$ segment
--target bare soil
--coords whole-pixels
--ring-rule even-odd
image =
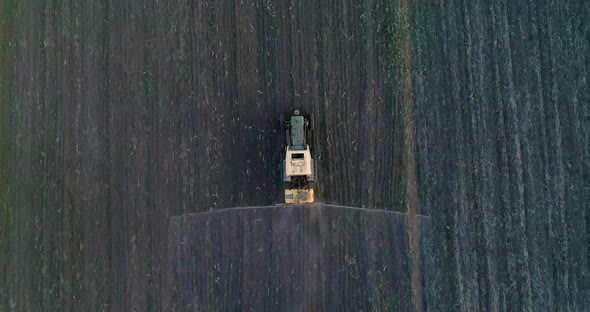
[[[432,274],[414,274],[412,291],[403,306],[413,310],[452,311],[582,311],[590,305],[590,99],[590,1],[551,1],[442,1],[328,0],[160,1],[0,0],[0,311],[162,311],[168,266],[169,218],[185,214],[273,204],[280,200],[279,157],[283,142],[276,118],[298,107],[315,119],[314,142],[320,170],[317,186],[320,202],[431,216],[430,232],[409,235],[418,228],[411,221],[405,232],[415,255],[417,242],[427,247],[408,272],[428,271]],[[364,307],[372,295],[343,280],[338,298],[353,297]],[[384,236],[381,245],[408,244]],[[262,237],[261,229],[248,224],[250,232]],[[354,228],[338,228],[344,239]],[[245,250],[223,250],[233,256]],[[185,234],[205,240],[197,233]]]
[[[164,310],[205,311],[224,311],[237,309],[247,311],[414,311],[412,283],[413,274],[407,226],[410,220],[408,214],[321,204],[308,205],[248,207],[218,210],[208,213],[189,214],[172,218],[170,233],[170,258],[169,283],[163,290]],[[424,233],[429,220],[419,216]]]

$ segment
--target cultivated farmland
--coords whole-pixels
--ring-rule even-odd
[[[590,304],[590,90],[590,1],[557,1],[424,1],[341,0],[313,1],[235,0],[172,1],[0,0],[0,311],[159,311],[178,302],[168,302],[167,286],[178,263],[169,263],[171,237],[201,240],[200,232],[176,233],[179,215],[208,212],[248,222],[222,210],[233,207],[268,206],[280,201],[279,156],[283,143],[277,117],[297,107],[311,115],[315,123],[314,140],[319,166],[319,202],[377,210],[361,218],[357,210],[332,211],[316,224],[342,224],[334,232],[347,243],[349,234],[368,235],[355,226],[365,221],[374,235],[364,241],[413,250],[425,245],[421,257],[428,274],[410,275],[417,262],[402,263],[393,274],[411,280],[403,289],[390,283],[383,298],[370,293],[376,281],[331,286],[344,293],[313,298],[360,298],[348,307],[352,312],[364,307],[385,311],[395,302],[403,310],[460,311],[584,311]],[[410,222],[394,228],[404,234],[390,235],[392,227],[362,219],[404,211],[415,221],[417,214],[429,216],[427,231]],[[368,245],[338,249],[337,261],[373,248]],[[297,308],[270,296],[266,302],[249,301],[256,307]],[[219,226],[218,239],[250,231]],[[311,300],[300,306],[318,310],[333,306]],[[263,235],[253,235],[244,246],[254,246]],[[354,221],[340,223],[331,219],[340,214]],[[261,214],[270,229],[273,214]],[[247,291],[234,284],[233,294]],[[303,257],[288,265],[308,263]],[[255,272],[241,266],[243,275]],[[191,257],[196,262],[209,258]]]

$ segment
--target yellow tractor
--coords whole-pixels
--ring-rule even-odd
[[[317,179],[317,172],[316,163],[312,156],[310,145],[312,137],[313,124],[296,109],[291,116],[286,117],[281,114],[280,121],[282,130],[285,131],[286,141],[285,153],[281,161],[282,180],[284,184],[285,204],[306,204],[314,202],[314,195],[313,184]]]

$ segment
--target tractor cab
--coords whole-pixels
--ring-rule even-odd
[[[315,180],[313,164],[313,161],[309,147],[310,146],[306,146],[302,148],[296,148],[289,146],[286,147],[285,165],[285,171],[284,182],[291,181],[293,177],[299,176],[304,177],[309,181],[313,181]]]

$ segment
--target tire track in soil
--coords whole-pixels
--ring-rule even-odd
[[[422,280],[420,243],[420,221],[417,216],[419,213],[419,208],[417,184],[417,177],[415,137],[413,83],[412,69],[413,65],[412,54],[412,40],[410,32],[410,8],[407,1],[401,0],[397,12],[398,34],[400,38],[401,46],[401,58],[398,63],[402,89],[395,100],[400,104],[403,111],[404,145],[404,155],[405,165],[404,172],[406,187],[406,212],[408,216],[407,228],[409,241],[409,246],[411,266],[411,294],[414,311],[423,311]]]

